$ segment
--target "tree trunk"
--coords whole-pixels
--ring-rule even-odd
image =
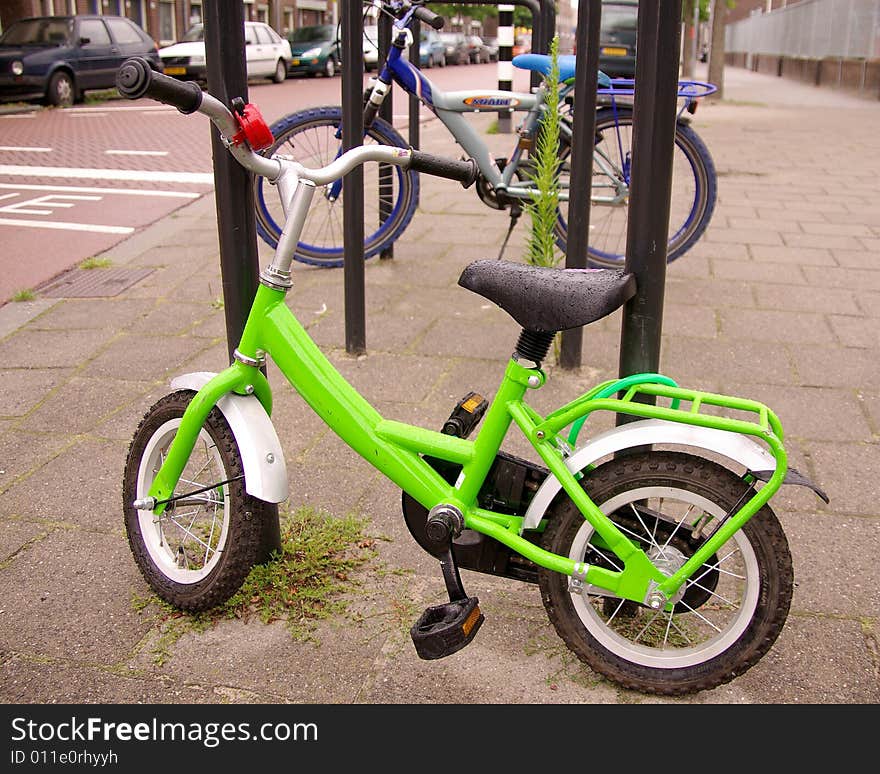
[[[713,0],[711,18],[711,33],[707,81],[717,86],[717,91],[708,98],[718,100],[723,99],[723,81],[725,50],[725,23],[727,11],[727,0]]]
[[[684,24],[684,33],[682,37],[682,76],[685,78],[693,78],[695,65],[694,42],[696,34],[696,29],[693,22],[694,12],[694,6],[697,0],[683,0],[682,11],[682,20]]]

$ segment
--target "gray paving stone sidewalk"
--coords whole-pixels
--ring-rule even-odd
[[[121,477],[128,441],[141,416],[177,373],[223,368],[226,350],[213,197],[206,196],[107,251],[115,267],[152,268],[148,277],[112,298],[46,298],[0,307],[0,700],[7,703],[492,703],[873,704],[880,700],[880,453],[880,108],[880,104],[740,70],[727,69],[725,101],[700,106],[693,125],[711,149],[719,174],[719,200],[713,222],[698,246],[668,269],[661,369],[686,386],[754,397],[774,407],[786,428],[792,463],[827,490],[832,502],[827,507],[802,488],[784,487],[775,507],[791,543],[797,584],[789,620],[771,652],[745,675],[718,689],[671,701],[617,689],[574,659],[549,625],[536,587],[464,572],[465,586],[480,598],[487,621],[470,647],[440,662],[419,661],[407,633],[419,610],[442,599],[443,585],[435,563],[412,542],[400,515],[400,493],[322,427],[271,368],[278,426],[291,476],[290,506],[313,505],[340,515],[353,510],[369,517],[384,566],[406,572],[364,573],[355,601],[360,621],[332,620],[320,625],[317,644],[294,641],[281,623],[229,621],[166,644],[155,616],[134,603],[149,594],[126,545],[121,513]],[[367,356],[355,359],[345,354],[342,272],[297,265],[290,305],[344,375],[388,416],[436,427],[469,388],[490,393],[518,332],[510,318],[455,284],[462,268],[472,259],[495,256],[508,224],[506,214],[490,211],[456,185],[423,176],[421,208],[388,261],[367,261]],[[550,366],[551,384],[541,398],[548,406],[616,375],[620,313],[587,330],[582,368],[570,373]],[[424,149],[456,153],[437,125],[423,129]],[[507,258],[523,247],[523,223],[513,235]],[[510,136],[491,138],[505,148]]]

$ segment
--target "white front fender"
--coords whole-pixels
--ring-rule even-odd
[[[270,419],[259,400],[253,395],[246,396],[230,393],[221,398],[216,405],[225,417],[236,440],[243,464],[247,493],[265,502],[279,503],[287,499],[289,492],[286,464],[280,442]],[[191,389],[198,392],[216,374],[208,372],[195,372],[174,378],[171,383],[173,389]]]
[[[627,423],[598,435],[577,450],[565,460],[566,465],[573,473],[582,470],[604,457],[629,448],[655,444],[688,446],[715,453],[738,463],[753,472],[776,469],[776,460],[767,450],[748,437],[737,433],[658,419],[647,419]],[[551,474],[544,481],[531,501],[524,518],[523,529],[536,529],[548,508],[561,488],[559,481]]]

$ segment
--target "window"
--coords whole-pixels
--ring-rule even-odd
[[[174,3],[163,0],[159,2],[159,36],[161,43],[168,44],[175,42],[176,34],[174,19]]]
[[[255,33],[259,44],[267,44],[271,43],[271,39],[267,30],[267,28],[260,26],[254,28]]]
[[[111,42],[110,37],[104,24],[101,20],[85,19],[80,22],[80,29],[79,33],[80,37],[89,39],[88,46],[109,46]]]
[[[191,26],[202,22],[203,20],[202,4],[199,2],[192,2],[190,5],[189,25]]]
[[[245,40],[246,44],[252,45],[256,45],[258,42],[257,34],[255,28],[251,25],[245,25]]]
[[[121,44],[130,43],[138,43],[142,42],[142,38],[134,26],[126,20],[120,19],[107,18],[105,21],[117,43]]]

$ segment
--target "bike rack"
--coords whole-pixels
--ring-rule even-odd
[[[638,55],[636,65],[633,117],[633,158],[626,251],[626,269],[637,277],[637,294],[624,305],[618,369],[621,377],[641,372],[659,373],[659,366],[666,269],[667,245],[676,116],[681,25],[681,0],[658,0],[658,3],[640,3],[637,24]],[[629,417],[618,415],[618,424],[630,421]],[[654,402],[648,395],[643,402]],[[637,163],[641,159],[649,160],[643,164]]]
[[[258,286],[259,262],[258,256],[254,198],[249,173],[228,153],[217,129],[211,124],[211,134],[222,286],[229,358],[231,363],[233,350],[241,335]],[[228,106],[232,97],[241,97],[246,103],[248,98],[245,52],[243,6],[240,0],[218,0],[205,4],[204,15],[208,92]],[[268,561],[273,551],[281,549],[280,526],[277,506],[263,503],[262,562]],[[240,57],[231,56],[229,52],[240,51]]]
[[[575,110],[572,130],[572,158],[590,159],[589,164],[573,165],[570,176],[569,208],[565,263],[566,268],[586,268],[590,213],[592,158],[595,129],[595,110],[579,111]],[[576,57],[574,96],[574,105],[595,105],[598,86],[598,53],[600,32],[601,0],[579,0],[575,42],[577,51],[584,52]],[[582,355],[582,328],[562,332],[560,343],[560,364],[563,369],[571,370],[580,366]]]
[[[666,266],[666,249],[678,74],[681,8],[679,0],[660,0],[640,5],[637,33],[639,44],[634,101],[633,157],[652,160],[643,167],[634,162],[626,250],[626,269],[637,276],[638,292],[624,307],[619,364],[619,376],[658,371]],[[228,154],[214,152],[215,181],[220,222],[221,263],[228,336],[233,341],[243,325],[257,281],[258,268],[254,222],[253,209],[247,176],[228,159]],[[210,91],[222,99],[228,92],[246,96],[242,6],[237,0],[220,0],[206,7],[206,42]],[[343,225],[347,257],[344,268],[346,350],[354,354],[366,350],[363,242],[363,176],[359,167],[348,175]],[[361,0],[342,0],[341,24],[345,51],[342,88],[344,124],[343,146],[347,149],[362,143],[363,20]],[[601,10],[600,0],[580,0],[576,33],[577,49],[588,54],[578,60],[575,78],[575,103],[590,104],[595,101],[599,25]],[[565,266],[579,267],[584,261],[589,223],[587,167],[574,173],[569,239]],[[555,31],[555,13],[549,0],[511,0],[507,3],[531,6],[537,27],[532,36],[545,51]],[[575,113],[572,154],[576,157],[591,154],[592,135],[583,116],[593,111]],[[563,336],[562,366],[568,369],[580,365],[580,331],[567,331]],[[243,56],[236,62],[220,51],[240,50]],[[232,246],[247,250],[246,260],[232,253]],[[418,127],[411,108],[410,128]],[[462,0],[488,5],[487,0]]]

